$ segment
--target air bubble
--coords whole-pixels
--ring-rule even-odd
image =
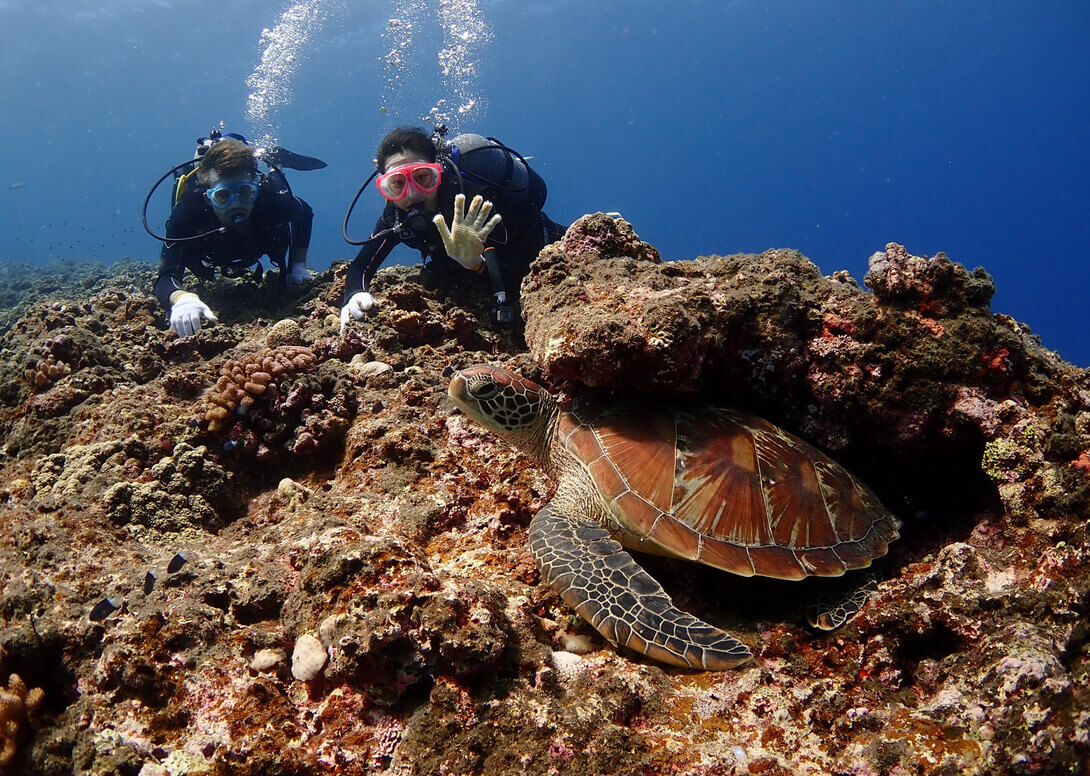
[[[453,126],[455,117],[467,124],[480,120],[486,105],[479,81],[482,59],[493,38],[492,30],[478,4],[478,0],[440,0],[430,3],[425,0],[397,0],[396,16],[388,21],[383,37],[384,49],[391,52],[384,57],[386,76],[383,109],[398,115],[409,112],[393,108],[405,102],[404,84],[413,82],[416,77],[429,78],[428,74],[414,72],[414,64],[426,60],[422,34],[435,27],[425,27],[425,23],[437,18],[443,38],[442,45],[434,56],[442,82],[443,97],[437,100],[422,119],[431,123],[444,123]]]
[[[246,114],[258,145],[268,147],[276,144],[278,135],[277,112],[291,103],[293,93],[292,81],[299,66],[306,58],[306,50],[331,14],[344,12],[344,0],[300,0],[287,8],[274,29],[264,28],[260,38],[261,60],[246,82],[249,91]]]

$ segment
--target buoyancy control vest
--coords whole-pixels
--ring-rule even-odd
[[[518,223],[541,211],[547,199],[547,186],[541,176],[535,172],[523,156],[495,138],[466,132],[447,141],[441,146],[440,155],[453,166],[463,192],[469,197],[478,193],[493,202],[497,209],[509,223]]]

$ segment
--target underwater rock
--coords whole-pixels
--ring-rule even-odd
[[[918,309],[919,313],[936,317],[950,317],[969,307],[986,308],[995,292],[994,281],[982,267],[970,272],[962,265],[952,262],[943,252],[929,258],[912,256],[898,243],[888,243],[884,251],[873,254],[869,260],[869,268],[863,282],[873,290],[876,299],[884,305]]]
[[[608,255],[600,251],[565,253],[564,245],[591,240],[604,246],[624,241],[603,239],[599,231],[616,222],[584,219],[574,223],[564,241],[544,249],[524,282],[523,297],[527,341],[534,359],[552,379],[589,387],[679,395],[701,394],[769,415],[834,450],[856,439],[891,450],[923,449],[940,443],[973,444],[995,424],[966,413],[966,391],[991,404],[1006,400],[1041,407],[1058,397],[1057,386],[1079,379],[1079,372],[1045,349],[1024,327],[986,308],[995,286],[983,269],[971,273],[941,255],[928,259],[913,257],[894,243],[875,257],[866,281],[877,289],[871,295],[839,276],[825,278],[803,255],[790,250],[662,263],[628,254]]]
[[[362,378],[367,378],[378,377],[393,371],[393,369],[388,363],[377,361],[365,361],[353,359],[350,365],[354,372]]]
[[[260,672],[271,670],[286,659],[286,655],[282,650],[270,649],[261,649],[256,652],[253,659],[250,664],[250,668],[255,671]]]
[[[1090,756],[1090,646],[1086,626],[1090,585],[1090,376],[1042,347],[1023,325],[986,309],[992,281],[942,257],[923,259],[892,245],[872,261],[869,294],[842,272],[826,278],[794,250],[666,263],[623,222],[597,214],[578,221],[562,242],[543,251],[524,287],[529,356],[517,336],[487,329],[489,297],[481,279],[398,265],[377,273],[374,313],[338,335],[344,264],[283,301],[251,283],[215,281],[202,293],[221,321],[185,342],[172,337],[158,304],[130,271],[22,305],[0,349],[0,677],[17,674],[45,694],[32,716],[22,717],[9,771],[22,774],[112,773],[551,773],[576,776],[622,773],[975,774],[1078,773]],[[756,651],[752,665],[709,675],[664,667],[611,647],[542,582],[526,545],[526,528],[554,487],[523,457],[452,411],[445,395],[451,367],[494,361],[572,394],[595,390],[714,399],[758,412],[819,444],[872,484],[905,525],[859,615],[838,632],[814,633],[802,626],[802,603],[818,586],[737,578],[662,558],[642,558],[678,604],[740,634]],[[289,355],[293,368],[248,392],[270,351],[269,323],[294,320],[306,347]],[[240,395],[214,431],[205,414],[221,377],[254,400],[242,415]],[[288,657],[304,639],[327,660],[308,681],[295,680]],[[26,377],[30,355],[71,369],[36,391]],[[117,604],[101,621],[88,616],[103,599]]]
[[[232,519],[237,508],[236,499],[230,488],[231,474],[209,458],[207,447],[194,447],[180,442],[173,450],[173,454],[158,461],[147,473],[147,482],[120,481],[110,486],[101,496],[107,518],[118,525],[132,524],[165,532],[180,532],[193,529],[214,530]]]
[[[658,264],[661,260],[659,253],[653,246],[640,240],[629,222],[621,218],[615,218],[603,213],[583,215],[565,233],[559,245],[560,249],[563,253],[579,262],[588,262],[603,258],[615,258],[624,257]]]

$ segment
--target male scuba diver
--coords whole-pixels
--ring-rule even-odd
[[[260,157],[271,169],[266,175],[259,171],[257,154],[241,135],[214,133],[211,139],[202,138],[198,146],[199,160],[187,174],[178,176],[172,213],[166,224],[166,238],[150,233],[164,242],[154,293],[169,312],[170,325],[180,338],[198,333],[204,321],[216,322],[216,316],[196,293],[185,290],[181,283],[186,268],[203,281],[213,278],[218,268],[225,277],[240,277],[249,273],[259,283],[262,272],[260,260],[264,254],[279,268],[281,290],[289,283],[302,283],[314,275],[306,266],[313,216],[312,207],[294,194],[276,163],[318,170],[325,162],[275,148]]]
[[[493,300],[489,318],[493,326],[509,326],[521,319],[518,306],[520,282],[543,247],[562,238],[566,227],[552,221],[542,210],[547,194],[546,184],[521,155],[492,138],[467,133],[445,142],[445,126],[438,126],[434,138],[415,126],[395,128],[381,141],[376,156],[376,186],[387,202],[370,238],[360,243],[348,239],[347,225],[352,209],[371,177],[356,195],[345,219],[345,240],[363,246],[349,267],[340,318],[342,332],[351,318],[360,319],[375,303],[369,289],[373,276],[398,242],[419,250],[426,266],[439,273],[469,271],[487,276]]]

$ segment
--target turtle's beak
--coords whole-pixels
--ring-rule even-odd
[[[452,378],[448,388],[448,396],[457,408],[464,411],[468,398],[467,380],[459,373]]]

